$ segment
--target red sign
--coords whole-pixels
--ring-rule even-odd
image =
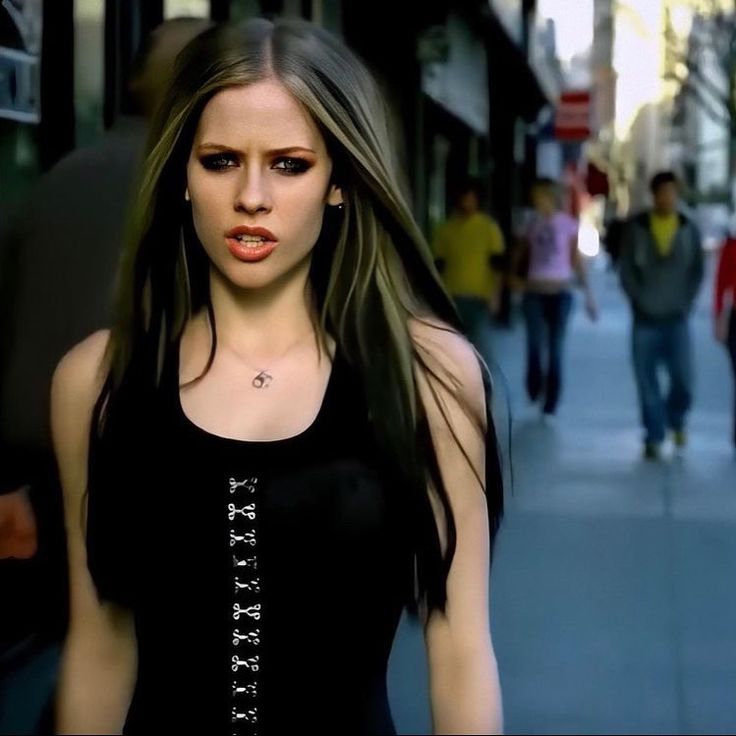
[[[558,140],[565,141],[583,141],[589,139],[591,132],[591,95],[589,91],[569,91],[562,93],[559,102],[555,122],[555,135]]]

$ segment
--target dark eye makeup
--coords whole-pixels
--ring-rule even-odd
[[[282,157],[275,160],[272,167],[287,174],[300,174],[305,172],[311,167],[311,163],[302,158],[294,157]]]
[[[234,154],[226,153],[216,153],[214,154],[204,155],[200,157],[200,162],[205,169],[213,171],[221,171],[236,166],[238,163],[237,158]]]
[[[211,171],[223,171],[239,166],[239,157],[234,153],[220,152],[200,156],[200,162],[205,169]],[[274,159],[271,168],[286,175],[296,175],[304,173],[310,169],[312,165],[311,162],[303,158],[291,156],[284,156]]]

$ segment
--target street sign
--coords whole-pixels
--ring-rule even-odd
[[[591,95],[589,90],[563,92],[560,97],[555,120],[555,137],[562,141],[583,141],[589,139],[591,132]]]

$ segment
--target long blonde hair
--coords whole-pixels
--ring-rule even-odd
[[[199,117],[206,103],[220,90],[275,76],[310,113],[322,131],[333,162],[333,180],[343,191],[344,211],[339,221],[328,215],[313,255],[311,274],[321,335],[332,334],[360,376],[379,445],[397,480],[396,492],[404,495],[408,542],[415,557],[415,579],[407,582],[407,603],[423,602],[431,608],[444,608],[446,579],[455,549],[455,524],[414,377],[414,365],[439,377],[409,333],[409,321],[436,317],[457,329],[457,315],[435,271],[428,245],[413,218],[401,187],[395,147],[382,95],[368,70],[343,44],[327,32],[303,21],[257,19],[238,26],[222,26],[206,31],[187,46],[179,57],[173,82],[153,125],[138,198],[132,213],[121,273],[117,317],[108,351],[110,371],[104,396],[98,406],[123,407],[127,402],[117,401],[127,389],[142,392],[158,387],[165,354],[178,342],[191,315],[206,307],[216,336],[208,285],[209,263],[193,231],[190,211],[185,203],[186,163]],[[489,433],[485,487],[492,529],[496,530],[502,506],[501,474],[490,415],[476,419]],[[426,489],[430,482],[443,506],[444,549]],[[215,358],[215,338],[209,364]]]

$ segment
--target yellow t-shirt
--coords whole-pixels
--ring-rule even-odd
[[[675,234],[679,225],[679,217],[677,213],[663,216],[653,212],[650,215],[650,226],[660,257],[667,257],[671,253]]]
[[[454,296],[469,296],[489,300],[498,288],[498,275],[490,263],[490,257],[503,253],[505,246],[502,231],[496,222],[486,214],[479,212],[467,217],[453,216],[439,227],[434,238],[434,256],[444,260],[443,278],[449,292]]]

